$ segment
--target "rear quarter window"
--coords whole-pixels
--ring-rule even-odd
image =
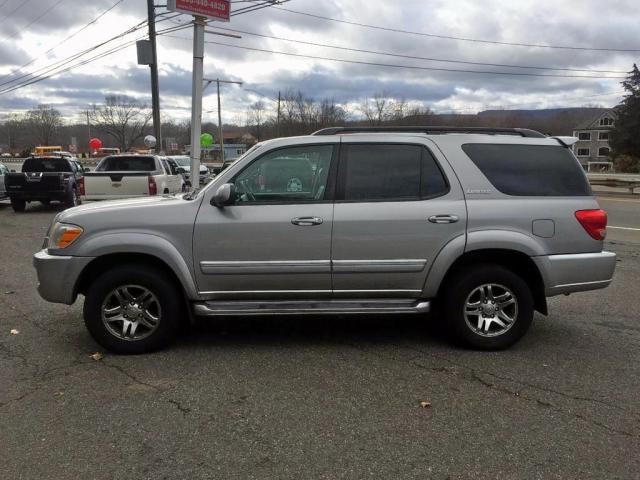
[[[591,196],[592,192],[582,168],[568,149],[560,146],[535,145],[489,144],[465,144],[461,148],[487,178],[496,189],[505,194],[515,196]]]
[[[115,156],[104,158],[97,167],[95,171],[156,171],[156,165],[154,157],[132,156]]]

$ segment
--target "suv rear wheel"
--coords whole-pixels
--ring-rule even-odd
[[[70,188],[64,203],[65,208],[70,208],[79,205],[81,202],[79,197],[75,188]]]
[[[501,266],[489,264],[480,264],[457,272],[447,286],[444,301],[444,307],[447,320],[457,339],[468,346],[486,350],[503,349],[515,343],[526,333],[532,323],[534,312],[534,303],[532,294],[528,285],[520,276]]]
[[[93,337],[100,345],[113,352],[127,354],[143,353],[159,349],[168,345],[177,335],[181,311],[181,302],[176,288],[163,272],[155,268],[146,266],[123,266],[109,270],[96,279],[88,289],[84,306],[84,317],[86,326]]]

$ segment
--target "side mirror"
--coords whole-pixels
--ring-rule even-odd
[[[176,171],[177,171],[177,174],[185,174],[186,172],[186,170],[184,168],[180,167],[178,167]]]
[[[12,168],[11,173],[15,173],[16,171],[17,170],[13,169]]]
[[[211,205],[215,206],[219,208],[223,208],[224,206],[233,204],[235,200],[235,185],[231,183],[227,183],[219,187],[215,194],[211,200]]]
[[[83,170],[85,172],[90,172],[90,168],[88,167],[84,167]]]

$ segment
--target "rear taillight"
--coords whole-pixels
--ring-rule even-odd
[[[148,183],[149,195],[157,195],[157,185],[154,177],[149,175],[148,179]]]
[[[607,214],[604,210],[599,209],[595,210],[580,210],[575,212],[576,218],[588,234],[593,238],[597,240],[604,240],[606,236]]]
[[[85,181],[84,177],[81,177],[79,180],[79,193],[81,196],[85,196]]]

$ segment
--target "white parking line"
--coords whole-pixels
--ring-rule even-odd
[[[640,231],[640,228],[625,227],[611,226],[607,226],[607,228],[614,229],[626,230],[635,231]]]

